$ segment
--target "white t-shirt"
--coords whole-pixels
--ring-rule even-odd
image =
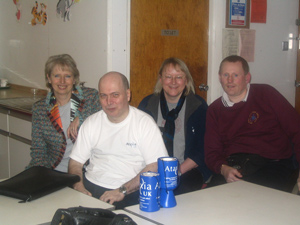
[[[73,159],[83,164],[90,158],[90,163],[87,167],[86,178],[91,182],[97,185],[107,188],[114,189],[119,187],[136,176],[146,165],[157,161],[157,158],[167,156],[167,152],[158,127],[149,115],[135,108],[130,106],[128,115],[126,119],[119,123],[113,123],[108,120],[107,116],[103,110],[96,113],[87,118],[80,128],[79,134],[70,156]]]

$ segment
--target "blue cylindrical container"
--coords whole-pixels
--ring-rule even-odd
[[[158,172],[160,175],[161,184],[161,188],[166,188],[164,189],[172,190],[176,188],[177,187],[178,177],[178,165],[179,167],[178,161],[176,157],[162,157],[158,158]]]
[[[140,175],[140,210],[148,212],[154,212],[159,210],[160,208],[160,182],[159,173],[153,172],[145,172]]]
[[[158,159],[158,173],[160,174],[161,188],[161,196],[160,203],[162,207],[167,208],[173,207],[177,205],[175,197],[173,191],[177,186],[178,184],[178,171],[179,163],[177,158],[175,157],[161,157],[159,158]]]

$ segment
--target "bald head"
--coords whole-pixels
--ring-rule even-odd
[[[118,72],[109,72],[103,75],[99,81],[99,95],[100,101],[102,108],[107,115],[109,120],[114,123],[118,123],[122,121],[127,117],[129,110],[129,105],[130,95],[129,84],[127,78],[122,74]]]
[[[129,84],[128,80],[125,75],[124,75],[121,73],[114,71],[110,71],[112,72],[109,72],[103,75],[100,79],[98,84],[99,90],[100,92],[100,83],[101,83],[103,79],[109,78],[118,79],[118,78],[121,79],[122,85],[122,86],[124,89],[125,90],[129,89]]]

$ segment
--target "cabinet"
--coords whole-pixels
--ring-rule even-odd
[[[9,177],[9,144],[8,122],[8,110],[7,110],[0,108],[0,179],[7,178]]]
[[[14,176],[19,173],[22,172],[29,163],[31,159],[30,154],[30,149],[31,145],[18,140],[13,138],[9,138],[9,142],[10,160],[10,177]]]
[[[23,171],[30,161],[31,133],[31,115],[25,113],[4,109],[6,108],[0,108],[0,141],[1,145],[0,156],[0,179],[3,178],[11,177]]]

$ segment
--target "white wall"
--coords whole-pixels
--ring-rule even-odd
[[[81,74],[81,80],[87,82],[86,86],[97,88],[97,84],[100,76],[106,72],[108,68],[108,40],[107,30],[108,22],[107,9],[108,5],[107,1],[90,0],[83,0],[71,7],[71,21],[65,22],[56,15],[56,5],[59,0],[39,0],[38,3],[44,2],[47,6],[48,21],[45,26],[39,24],[35,26],[28,24],[32,20],[31,9],[35,4],[35,0],[20,0],[22,8],[20,22],[15,18],[16,7],[12,1],[0,0],[0,77],[4,77],[8,78],[10,83],[41,88],[45,88],[44,73],[44,65],[49,56],[57,54],[66,53],[70,54],[75,60]]]
[[[296,76],[296,45],[294,45],[293,49],[288,51],[282,51],[282,41],[288,41],[288,37],[289,33],[293,33],[296,37],[298,28],[295,24],[295,21],[298,16],[298,10],[299,0],[267,0],[267,24],[250,23],[250,29],[256,30],[256,36],[255,57],[254,62],[249,63],[250,69],[252,76],[252,83],[266,83],[272,85],[284,95],[294,107],[295,101],[295,89],[294,84]],[[210,88],[208,94],[208,103],[210,103],[220,96],[222,92],[222,90],[217,77],[219,64],[222,59],[222,30],[225,26],[225,17],[226,1],[220,0],[210,0],[210,28],[209,47],[208,84]]]
[[[130,80],[130,74],[129,76],[130,70],[130,0],[108,0],[108,71],[115,70],[113,71],[118,71],[122,73]]]
[[[298,33],[298,28],[295,24],[295,20],[298,18],[299,0],[268,0],[267,24],[262,24],[254,23],[250,24],[250,28],[256,30],[256,39],[255,62],[249,63],[252,76],[252,83],[266,83],[272,85],[286,97],[293,106],[295,105],[295,87],[294,85],[296,77],[297,49],[297,43],[294,41],[293,49],[288,51],[282,51],[282,41],[289,41],[289,33],[293,33],[294,38]]]
[[[82,81],[87,81],[87,86],[96,88],[99,77],[107,71],[114,70],[122,72],[129,78],[130,41],[130,0],[82,0],[71,9],[71,21],[65,22],[55,16],[55,7],[58,0],[43,0],[47,5],[48,21],[46,26],[39,26],[33,27],[27,23],[32,19],[30,12],[36,0],[21,0],[22,6],[22,18],[20,23],[16,22],[15,15],[15,6],[12,1],[0,0],[0,77],[7,77],[13,83],[29,86],[44,87],[44,63],[50,55],[68,52],[74,57],[78,64]],[[267,83],[272,85],[280,91],[293,106],[295,99],[295,91],[294,82],[296,74],[296,47],[288,51],[281,51],[282,41],[287,41],[289,32],[297,35],[297,27],[294,20],[298,17],[298,8],[299,0],[268,0],[267,23],[263,24],[250,23],[250,28],[256,30],[255,62],[249,63],[252,76],[252,83]],[[222,94],[222,89],[218,80],[218,68],[222,58],[222,30],[225,26],[225,18],[226,0],[210,0],[208,72],[208,82],[209,88],[207,100],[209,104]]]
[[[208,58],[208,83],[209,89],[207,95],[207,103],[209,104],[219,97],[222,93],[222,88],[219,82],[218,77],[218,71],[219,65],[222,60],[222,29],[225,28],[225,17],[226,1],[220,0],[209,0],[209,35]]]

